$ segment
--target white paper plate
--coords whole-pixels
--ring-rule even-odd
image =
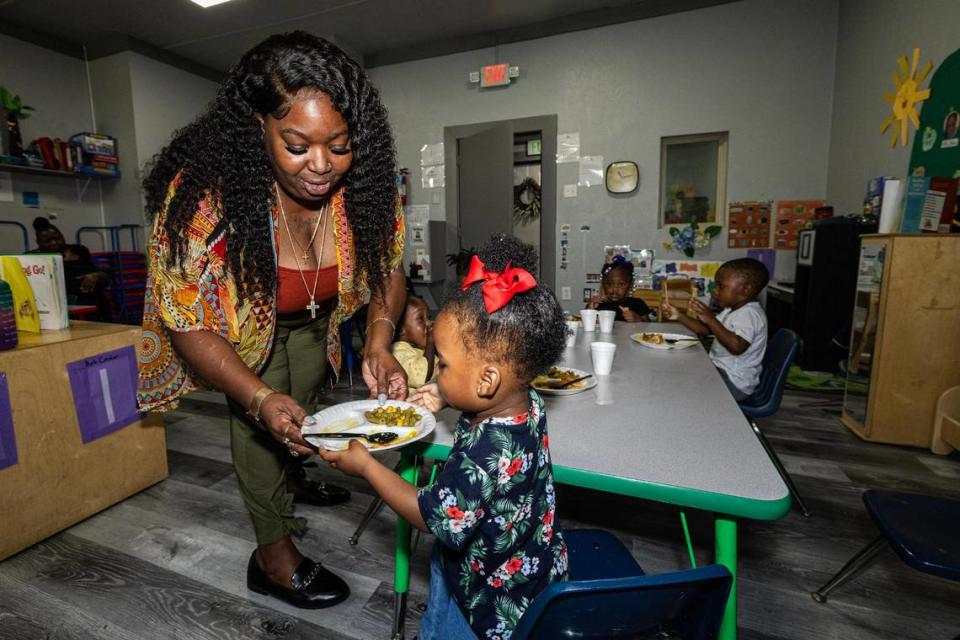
[[[597,383],[596,377],[591,377],[582,381],[583,385],[575,388],[555,389],[547,387],[542,387],[532,383],[533,388],[543,395],[565,396],[579,393],[595,387]],[[578,377],[584,376],[592,373],[591,372],[565,367],[556,367],[565,371],[574,373]]]
[[[348,446],[351,439],[322,439],[322,432],[342,432],[364,434],[387,431],[397,433],[400,437],[387,445],[372,445],[365,439],[359,438],[360,442],[367,446],[373,453],[403,447],[424,437],[433,431],[436,425],[436,419],[430,412],[423,408],[404,401],[388,400],[384,406],[396,406],[402,409],[413,408],[422,417],[417,424],[409,427],[374,424],[367,420],[364,413],[378,407],[379,403],[374,399],[343,403],[329,407],[313,415],[316,424],[303,426],[302,433],[313,444],[332,450],[345,450]]]
[[[673,339],[684,340],[673,344],[655,344],[641,340],[642,333],[637,333],[630,335],[631,339],[645,347],[658,350],[677,350],[689,348],[700,343],[694,336],[684,334],[672,333],[644,332],[648,335],[659,335],[666,339]]]

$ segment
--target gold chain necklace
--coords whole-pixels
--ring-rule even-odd
[[[313,289],[311,290],[304,275],[297,252],[294,250],[294,257],[296,261],[299,274],[309,297],[309,303],[305,308],[310,311],[311,319],[316,319],[316,311],[319,307],[315,301],[315,293],[318,285],[320,272],[325,245],[325,232],[328,218],[324,216],[327,206],[326,203],[321,211],[320,217],[323,219],[323,232],[321,236],[321,247],[319,256],[317,259],[317,268]],[[289,226],[278,187],[275,182],[275,187],[283,221],[289,238],[292,244],[296,249],[300,249],[295,240]],[[315,229],[308,248],[312,250],[315,237],[320,225],[319,220]],[[309,255],[304,251],[303,257],[305,261]]]
[[[308,248],[303,248],[291,233],[291,240],[297,251],[302,251],[302,260],[307,261],[309,257],[309,250],[313,248],[315,238],[320,227],[321,220],[318,219],[310,239],[306,246]],[[320,218],[322,219],[325,213],[328,202],[321,208]],[[286,219],[284,216],[284,222],[290,234],[290,230]],[[278,190],[277,192],[279,201],[280,196]],[[282,209],[282,202],[281,204],[281,211]]]

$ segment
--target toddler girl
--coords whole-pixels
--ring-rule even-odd
[[[393,509],[420,530],[434,533],[437,538],[431,565],[430,600],[420,628],[420,640],[479,638],[486,640],[508,638],[525,609],[547,585],[567,578],[568,553],[556,519],[556,505],[543,399],[529,386],[532,379],[555,363],[564,351],[566,327],[562,310],[552,292],[533,278],[537,258],[532,248],[511,236],[494,236],[477,254],[461,287],[437,317],[433,331],[439,370],[437,382],[423,387],[410,399],[435,412],[447,404],[463,412],[455,428],[453,450],[434,483],[418,490],[371,456],[365,446],[354,440],[345,452],[321,452],[323,458],[345,473],[364,477]]]
[[[633,265],[621,256],[616,256],[611,263],[605,264],[601,271],[602,277],[601,285],[602,293],[589,301],[588,308],[600,310],[612,310],[616,312],[615,320],[631,322],[645,321],[649,320],[650,309],[642,299],[629,296],[633,283]]]
[[[408,296],[402,322],[396,334],[394,342],[391,346],[391,352],[406,372],[408,387],[413,390],[432,380],[435,366],[435,349],[432,336],[432,324],[429,318],[429,309],[424,300],[415,296]]]

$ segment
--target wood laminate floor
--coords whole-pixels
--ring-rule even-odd
[[[383,509],[355,547],[346,541],[373,497],[365,483],[341,475],[323,465],[308,470],[313,477],[346,485],[354,492],[350,503],[329,508],[297,507],[311,527],[299,547],[347,579],[353,594],[344,604],[324,611],[303,611],[246,591],[244,570],[253,546],[252,529],[240,499],[230,461],[226,409],[221,396],[198,392],[185,400],[178,411],[167,416],[170,478],[0,564],[0,640],[14,640],[387,639],[391,625],[394,516]],[[760,423],[807,500],[813,516],[805,518],[794,512],[777,522],[742,522],[740,529],[740,636],[743,640],[872,639],[951,640],[960,633],[960,585],[912,571],[888,552],[860,578],[836,591],[828,605],[815,604],[809,595],[876,534],[859,498],[865,488],[892,488],[960,495],[960,456],[941,457],[919,450],[861,442],[838,423],[836,409],[810,405],[830,397],[788,392],[779,414]],[[559,513],[564,526],[604,527],[618,534],[649,573],[687,568],[688,561],[676,508],[569,487],[558,489]],[[419,604],[425,602],[430,539],[422,540],[413,559],[407,637],[414,637]],[[688,513],[699,562],[708,562],[712,554],[712,521],[708,513]],[[366,395],[359,387],[338,389],[323,400],[328,404]]]

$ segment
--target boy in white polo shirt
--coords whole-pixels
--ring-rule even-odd
[[[723,310],[717,315],[696,299],[691,300],[691,309],[697,318],[690,318],[665,302],[663,306],[663,318],[676,320],[699,335],[713,334],[715,338],[710,357],[736,400],[740,401],[750,396],[758,385],[767,341],[767,323],[764,311],[756,298],[767,284],[769,277],[765,265],[751,258],[742,258],[725,262],[716,273],[715,301]]]

